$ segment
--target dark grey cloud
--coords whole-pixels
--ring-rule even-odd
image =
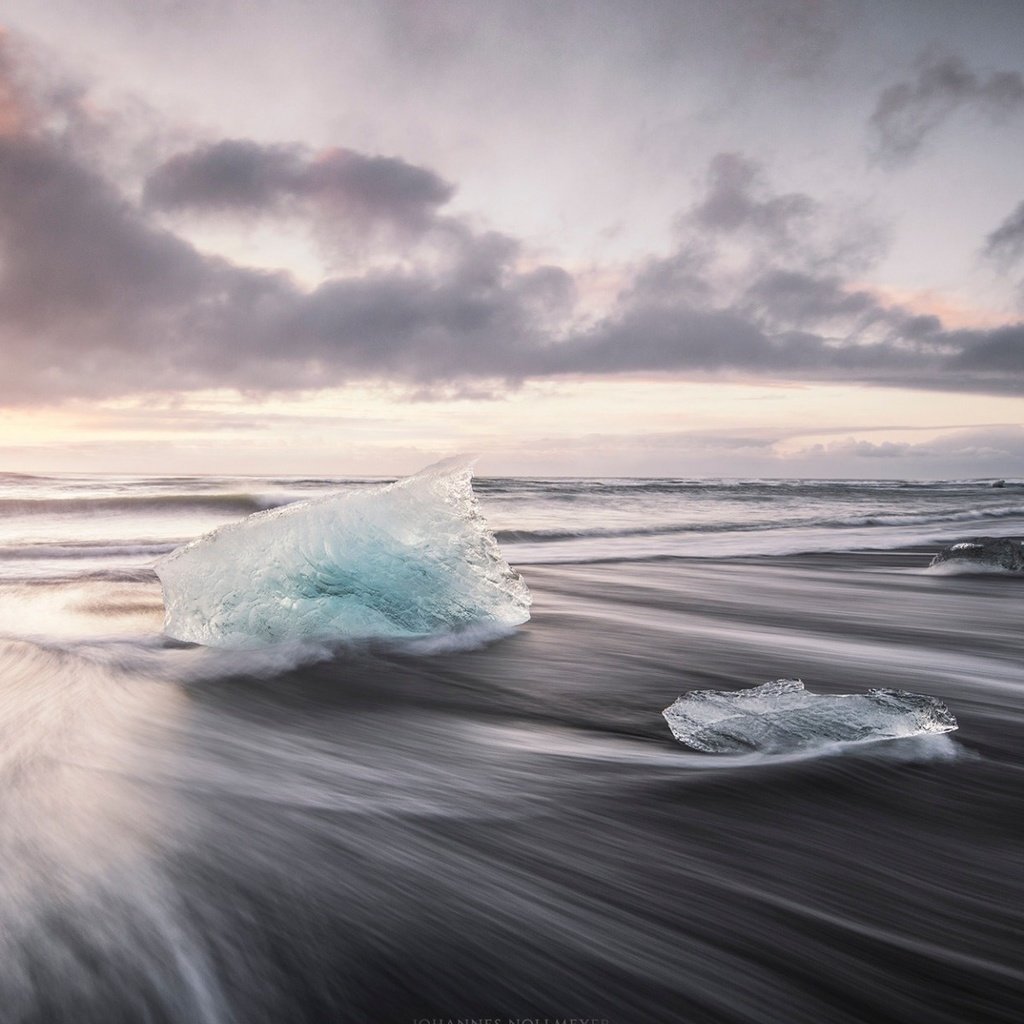
[[[1004,267],[1008,267],[1024,257],[1024,202],[1021,202],[1007,218],[992,232],[986,238],[982,253]]]
[[[107,180],[81,164],[67,139],[44,128],[56,118],[48,117],[25,127],[15,126],[0,138],[0,333],[5,370],[0,386],[0,399],[8,403],[56,397],[227,386],[253,390],[324,387],[364,378],[391,378],[415,384],[486,377],[515,378],[529,369],[520,356],[541,338],[541,325],[571,302],[572,281],[563,270],[551,266],[517,271],[518,242],[496,233],[476,233],[454,222],[447,231],[448,255],[443,266],[417,272],[390,271],[329,280],[310,292],[301,288],[286,274],[259,271],[200,253],[186,241],[152,223]]]
[[[676,229],[682,244],[674,259],[677,264],[682,259],[694,266],[705,265],[716,249],[729,244],[740,247],[751,266],[758,264],[764,269],[813,267],[816,273],[841,274],[860,272],[874,263],[887,247],[887,232],[862,211],[825,207],[817,199],[803,192],[779,192],[773,189],[761,164],[743,153],[731,152],[716,154],[709,163],[703,196],[677,218]]]
[[[286,273],[261,271],[207,255],[154,220],[148,206],[132,203],[84,156],[82,122],[68,135],[58,90],[29,104],[8,75],[9,116],[0,135],[0,401],[6,403],[217,387],[256,392],[327,387],[371,379],[400,383],[421,396],[467,390],[477,394],[537,377],[631,373],[858,382],[988,392],[1018,392],[1024,387],[1024,324],[987,331],[947,331],[936,318],[914,315],[849,284],[828,248],[820,204],[801,194],[774,193],[757,165],[734,153],[712,161],[706,193],[679,219],[679,248],[637,268],[608,316],[587,326],[574,317],[575,281],[562,267],[529,265],[518,240],[448,217],[443,219],[444,244],[431,260],[326,280],[313,290],[301,287]],[[208,147],[164,180],[168,205],[172,179],[182,195],[245,208],[273,201],[296,168],[308,179],[314,161],[295,149],[235,142]],[[443,200],[443,190],[414,186],[422,178],[393,176],[394,165],[365,159],[358,174],[381,170],[381,182],[359,186],[391,209],[407,195],[427,211]],[[722,267],[720,249],[738,238],[754,255],[746,267]],[[241,156],[260,171],[246,178],[229,158],[222,178],[209,154]]]
[[[309,203],[363,226],[384,222],[407,229],[421,230],[430,223],[438,208],[450,200],[455,188],[431,170],[391,157],[368,155],[337,147],[318,153],[300,145],[267,145],[244,139],[229,139],[203,145],[170,158],[149,175],[144,186],[144,200],[148,206],[165,210],[229,211],[249,213],[270,213]]]
[[[306,162],[294,147],[264,145],[247,140],[222,140],[173,157],[154,170],[145,181],[144,198],[149,205],[166,209],[197,208],[256,210],[272,206],[284,196],[304,191],[306,186]]]
[[[704,311],[640,306],[622,311],[585,335],[552,348],[542,366],[548,373],[604,373],[647,372],[735,378],[766,377],[781,379],[860,383],[948,390],[1007,392],[1024,391],[1024,375],[1015,367],[1009,376],[992,364],[999,361],[986,352],[987,337],[961,338],[939,332],[924,342],[913,344],[896,334],[872,342],[808,331],[786,330],[769,333],[733,311]]]
[[[873,157],[884,165],[894,166],[908,162],[918,154],[928,136],[960,108],[968,107],[997,120],[1024,109],[1024,77],[1016,71],[998,71],[984,76],[972,70],[958,57],[949,55],[941,56],[932,54],[920,61],[914,79],[890,86],[881,93],[869,121]]]
[[[708,171],[706,195],[690,212],[686,220],[699,228],[716,232],[730,233],[747,230],[766,237],[775,243],[790,243],[801,222],[814,212],[816,204],[810,197],[800,193],[777,195],[766,193],[759,164],[740,153],[721,153],[713,158]]]
[[[959,350],[950,362],[950,369],[973,373],[983,373],[995,375],[1005,373],[1013,380],[1024,376],[1024,322],[982,331],[959,331],[949,332],[941,336],[944,343],[952,346]]]
[[[897,305],[885,303],[870,291],[851,286],[838,275],[826,272],[818,273],[805,269],[769,268],[755,275],[736,305],[749,318],[767,331],[776,333],[812,331],[832,339],[842,338],[851,347],[876,351],[872,346],[882,342],[902,345],[910,349],[919,343],[929,341],[942,332],[942,322],[937,316],[912,313]]]
[[[138,390],[229,386],[257,390],[332,386],[355,379],[386,378],[416,383],[493,376],[515,378],[529,370],[521,355],[537,344],[544,318],[570,300],[571,280],[562,269],[541,267],[522,274],[513,268],[518,246],[503,236],[463,232],[456,255],[447,268],[416,273],[392,272],[329,280],[310,292],[299,288],[287,275],[260,272],[203,255],[171,233],[152,226],[108,184],[45,142],[21,138],[0,140],[0,317],[7,368],[0,390],[5,401],[33,400],[49,395],[108,394]]]
[[[772,268],[757,276],[746,290],[743,299],[744,308],[768,322],[800,328],[838,321],[845,322],[870,320],[878,315],[879,303],[868,291],[848,289],[837,275],[816,275],[799,270],[779,269]]]
[[[611,315],[585,333],[546,350],[545,372],[658,372],[720,377],[776,376],[784,379],[865,382],[888,386],[1018,393],[1024,388],[1024,324],[985,331],[948,331],[937,316],[920,314],[885,301],[865,288],[854,286],[841,270],[858,262],[850,259],[850,232],[843,226],[830,237],[824,226],[826,211],[809,197],[796,193],[778,195],[771,190],[759,166],[739,154],[724,154],[711,162],[706,194],[680,217],[681,248],[665,258],[647,261]],[[719,245],[741,232],[748,264],[719,266]]]

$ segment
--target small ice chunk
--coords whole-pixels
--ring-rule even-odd
[[[235,647],[308,638],[341,639],[401,638],[450,635],[491,628],[501,631],[528,621],[531,597],[524,580],[506,563],[483,516],[471,486],[472,460],[457,459],[444,461],[394,483],[345,492],[260,513],[221,528],[165,556],[154,565],[165,595],[165,633],[178,639],[212,646]]]
[[[807,692],[799,679],[782,679],[738,691],[689,691],[662,712],[675,738],[689,747],[706,752],[786,752],[837,742],[873,741],[949,732],[958,728],[956,720],[945,705],[935,697],[888,689],[873,689],[864,694],[818,695]]]
[[[1024,572],[1024,543],[1020,539],[979,537],[956,543],[935,555],[930,564],[932,567],[951,563],[962,565],[965,569],[975,565],[987,569],[1005,570],[1011,572]]]

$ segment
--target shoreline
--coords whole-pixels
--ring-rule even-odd
[[[17,780],[0,789],[0,864],[18,864],[17,875],[0,875],[0,912],[17,906],[16,928],[0,964],[0,984],[44,1021],[200,1020],[207,1004],[228,1008],[235,1019],[272,1024],[492,1016],[528,1018],[597,1016],[615,1024],[678,1024],[680,1005],[700,1024],[921,1024],[1001,1021],[1023,991],[1019,862],[1024,678],[1019,653],[1019,581],[1000,576],[934,576],[905,570],[913,552],[523,567],[534,596],[533,618],[512,635],[477,649],[424,656],[385,648],[341,651],[301,664],[272,649],[257,657],[158,643],[157,584],[97,584],[66,611],[82,639],[132,626],[135,634],[98,656],[74,657],[72,645],[0,645],[5,724],[16,733]],[[820,694],[895,687],[936,696],[958,717],[958,732],[787,757],[699,754],[675,741],[660,712],[687,689],[739,689],[788,675]],[[54,620],[59,585],[24,610],[28,624]],[[55,925],[67,935],[59,961],[52,957]],[[87,610],[105,592],[106,613]]]

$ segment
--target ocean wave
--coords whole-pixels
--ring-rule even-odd
[[[770,519],[747,522],[689,522],[645,526],[577,528],[509,529],[495,531],[496,539],[502,544],[549,543],[578,540],[619,539],[634,537],[652,537],[694,534],[739,533],[801,529],[832,529],[928,525],[1024,517],[1024,505],[964,510],[946,509],[928,512],[878,514],[836,517],[814,517],[801,520]]]
[[[88,514],[98,512],[148,512],[197,510],[218,511],[245,515],[278,507],[296,500],[294,495],[237,493],[229,494],[207,494],[198,492],[155,495],[129,495],[57,498],[50,497],[34,498],[0,498],[0,518],[48,513],[69,514]]]
[[[75,584],[95,582],[126,583],[157,583],[156,573],[150,565],[115,568],[92,568],[74,572],[63,569],[46,568],[44,564],[38,571],[12,576],[2,582],[23,586],[51,586],[61,584]]]
[[[13,545],[0,545],[0,561],[69,560],[121,557],[157,557],[174,549],[178,544],[174,542],[139,541],[135,542],[94,542],[81,541],[62,543],[29,543]]]
[[[620,561],[666,558],[770,556],[835,551],[894,549],[956,539],[961,532],[1020,533],[1024,502],[1016,481],[1007,481],[1007,489],[992,489],[988,480],[933,481],[877,480],[542,478],[477,478],[482,506],[509,558],[520,564]],[[208,477],[30,476],[20,474],[0,476],[0,480],[0,578],[13,581],[153,580],[146,564],[212,527],[326,493],[356,494],[381,485],[367,478],[212,476]]]
[[[478,477],[476,483],[479,493],[521,495],[530,494],[566,498],[630,494],[678,494],[724,491],[734,500],[744,492],[799,495],[814,494],[831,495],[835,494],[920,491],[930,492],[947,489],[990,491],[992,479],[916,481],[889,479],[703,478],[499,478]],[[1024,482],[1006,479],[1005,488],[1023,487]]]
[[[557,528],[533,530],[523,529],[497,530],[494,535],[500,544],[559,542],[581,539],[614,539],[634,537],[653,537],[692,533],[708,533],[766,529],[782,524],[767,523],[759,524],[716,524],[685,523],[646,527],[561,529]]]
[[[27,481],[42,481],[52,479],[52,478],[44,476],[32,474],[13,472],[0,472],[0,484],[7,482],[21,483]]]
[[[909,525],[966,522],[988,519],[997,519],[1024,516],[1024,506],[1003,506],[987,508],[975,508],[964,510],[947,509],[931,512],[893,513],[846,517],[835,521],[837,525],[848,526],[876,526]],[[827,520],[813,525],[829,525]]]

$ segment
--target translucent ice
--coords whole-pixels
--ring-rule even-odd
[[[1024,541],[1011,538],[996,538],[980,537],[957,543],[936,554],[929,565],[933,567],[947,567],[958,566],[965,570],[976,569],[1015,572],[1024,572]]]
[[[236,647],[311,637],[333,639],[404,638],[458,633],[476,628],[510,628],[528,620],[531,597],[524,581],[504,560],[481,512],[471,486],[472,461],[455,459],[439,463],[396,483],[341,493],[257,514],[219,529],[165,556],[154,566],[163,586],[166,615],[165,630],[171,637],[212,646]]]
[[[834,742],[850,742],[890,739],[949,732],[958,728],[956,720],[943,703],[933,697],[898,690],[876,689],[863,694],[817,695],[807,692],[801,680],[783,679],[736,691],[690,691],[662,712],[674,736],[685,745],[706,752],[736,752],[759,751],[775,753],[798,750]]]

